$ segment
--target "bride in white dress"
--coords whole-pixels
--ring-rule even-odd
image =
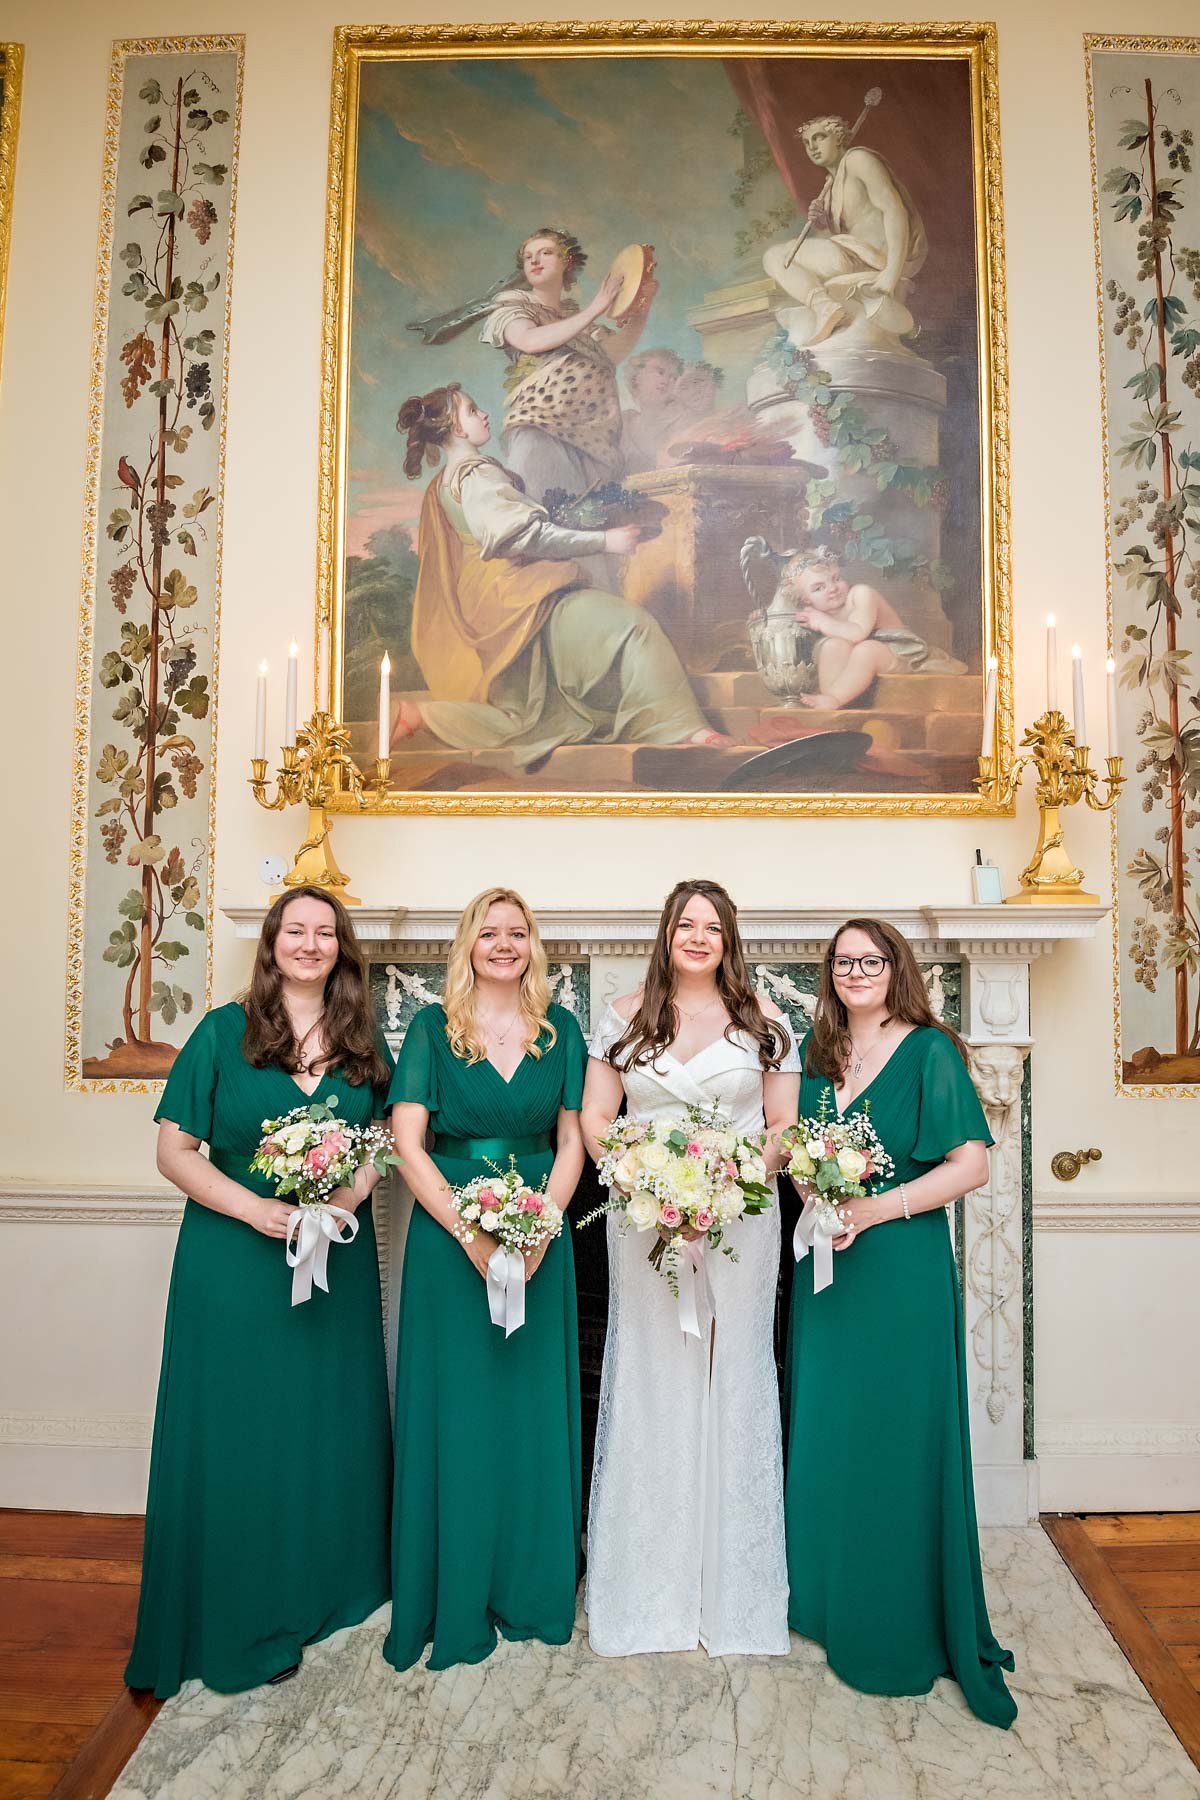
[[[671,1286],[647,1261],[652,1238],[608,1218],[610,1301],[588,1526],[586,1606],[591,1649],[609,1656],[706,1648],[710,1654],[785,1654],[789,1649],[779,1400],[771,1336],[781,1247],[778,1203],[763,1215],[737,1220],[726,1234],[740,1261],[709,1250],[705,1260],[711,1305],[697,1283],[701,1338],[683,1334]],[[776,1132],[796,1121],[800,1066],[794,1039],[778,1009],[751,988],[732,901],[715,882],[681,882],[666,901],[644,987],[605,1009],[592,1041],[582,1116],[589,1152],[599,1159],[598,1138],[626,1100],[636,1118],[678,1118],[689,1103],[718,1107],[738,1130]],[[768,1169],[779,1167],[778,1145],[768,1142]]]

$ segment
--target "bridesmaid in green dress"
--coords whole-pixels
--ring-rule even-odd
[[[380,1177],[370,1167],[329,1198],[358,1217],[357,1237],[329,1251],[329,1289],[294,1307],[283,1239],[291,1206],[273,1198],[271,1183],[248,1169],[265,1121],[318,1096],[354,1125],[383,1117],[392,1064],[371,1014],[364,963],[344,908],[318,889],[301,888],[275,902],[265,920],[248,993],[202,1018],[174,1062],[159,1108],[158,1169],[188,1196],[174,1259],[152,1450],[140,1604],[126,1682],[168,1698],[192,1677],[223,1693],[244,1690],[295,1671],[304,1646],[363,1619],[387,1599],[391,1453],[378,1262],[369,1195]]]
[[[587,1052],[580,1027],[570,1011],[550,1003],[546,956],[530,911],[512,891],[492,887],[466,907],[449,953],[444,1003],[418,1011],[406,1032],[391,1089],[394,1136],[415,1200],[405,1254],[400,1306],[395,1409],[396,1474],[392,1530],[392,1623],[383,1654],[399,1670],[410,1668],[430,1644],[429,1669],[482,1661],[503,1637],[565,1644],[573,1630],[580,1559],[581,1469],[576,1298],[570,1228],[526,1258],[526,1320],[509,1338],[491,1322],[484,1277],[496,1240],[482,1231],[468,1246],[455,1239],[447,1190],[515,1161],[522,1177],[566,1209],[580,1177],[584,1155],[579,1117]]]
[[[840,929],[826,954],[812,1032],[804,1040],[800,1115],[818,1115],[823,1094],[839,1112],[868,1105],[871,1121],[895,1164],[894,1186],[849,1204],[832,1286],[814,1294],[812,1256],[797,1267],[792,1298],[786,1402],[788,1434],[785,1506],[792,1629],[824,1645],[831,1669],[854,1688],[881,1695],[924,1695],[943,1674],[956,1678],[970,1707],[985,1722],[1007,1728],[1017,1712],[1002,1675],[1014,1662],[991,1634],[982,1582],[972,1478],[963,1316],[946,1206],[988,1180],[986,1148],[992,1141],[957,1035],[935,1022],[913,953],[899,933],[880,921],[855,918]]]

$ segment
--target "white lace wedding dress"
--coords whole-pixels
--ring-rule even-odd
[[[773,1317],[780,1253],[778,1205],[760,1216],[738,1220],[727,1235],[740,1261],[709,1250],[705,1263],[717,1318],[700,1299],[700,1340],[682,1333],[671,1287],[646,1261],[652,1239],[610,1216],[607,1223],[610,1278],[609,1316],[588,1524],[586,1606],[591,1649],[608,1656],[705,1648],[712,1654],[785,1654],[789,1649],[779,1400],[772,1344]],[[739,1033],[734,1041],[719,1038],[682,1065],[668,1053],[622,1075],[630,1114],[641,1119],[678,1117],[687,1104],[717,1105],[739,1131],[763,1129],[763,1076],[754,1042]],[[601,1059],[626,1026],[610,1005],[595,1031],[591,1054]],[[800,1067],[794,1046],[781,1068],[792,1073]]]

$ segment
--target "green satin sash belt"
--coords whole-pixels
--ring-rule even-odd
[[[552,1148],[550,1133],[540,1133],[522,1137],[500,1138],[462,1138],[438,1133],[435,1137],[434,1154],[462,1161],[484,1161],[498,1164],[502,1170],[507,1168],[508,1156],[523,1157],[545,1153]]]

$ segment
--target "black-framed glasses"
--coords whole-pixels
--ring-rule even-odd
[[[869,954],[861,957],[838,955],[833,958],[831,966],[834,974],[843,978],[849,976],[857,965],[865,977],[872,978],[879,976],[892,959],[880,954]]]

